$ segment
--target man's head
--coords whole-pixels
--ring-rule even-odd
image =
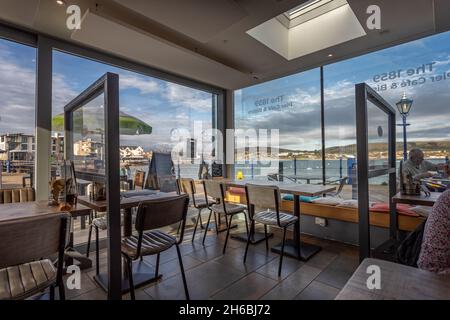
[[[413,148],[415,149],[411,149],[409,153],[409,158],[415,165],[419,165],[423,162],[424,158],[424,154],[422,150],[417,148]]]

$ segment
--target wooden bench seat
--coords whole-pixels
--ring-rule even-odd
[[[356,208],[339,207],[327,205],[301,202],[301,214],[311,216],[337,220],[354,223],[358,223],[359,219],[358,214],[358,209]],[[398,226],[399,230],[408,231],[413,231],[425,218],[402,215],[398,215]],[[382,212],[374,212],[370,211],[370,225],[380,227],[389,228],[389,214]],[[227,192],[227,201],[245,204],[246,202],[245,195]],[[282,200],[281,207],[283,211],[289,212],[293,212],[293,202],[291,201]]]

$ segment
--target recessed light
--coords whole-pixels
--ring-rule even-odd
[[[65,3],[63,0],[62,0],[56,0],[56,3],[61,6],[66,4]]]
[[[333,54],[328,54],[328,57],[331,57],[329,58],[333,57]]]

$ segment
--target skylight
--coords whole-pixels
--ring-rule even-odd
[[[332,1],[334,0],[310,0],[298,6],[297,6],[290,10],[285,13],[286,17],[290,19],[296,18],[297,17],[323,5]]]
[[[288,60],[294,59],[322,50],[329,48],[366,35],[366,33],[347,1],[348,0],[310,0],[247,31],[248,34]]]
[[[346,0],[310,0],[289,10],[283,14],[282,14],[277,17],[278,21],[282,23],[285,27],[289,29],[325,14],[340,7],[348,4]]]

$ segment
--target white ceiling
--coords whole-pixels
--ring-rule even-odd
[[[0,0],[0,20],[40,32],[102,50],[131,60],[217,86],[229,89],[235,89],[261,82],[408,41],[450,29],[450,0],[348,0],[351,9],[367,35],[343,42],[328,42],[328,47],[321,46],[311,49],[311,43],[331,35],[324,31],[310,35],[305,30],[300,34],[305,44],[298,47],[304,52],[301,57],[289,60],[250,36],[247,31],[301,4],[304,0],[106,0],[66,0],[67,5],[79,4],[84,14],[81,30],[73,32],[66,28],[66,8],[57,5],[55,0]],[[377,5],[381,7],[382,30],[368,30],[366,26],[368,5]]]

